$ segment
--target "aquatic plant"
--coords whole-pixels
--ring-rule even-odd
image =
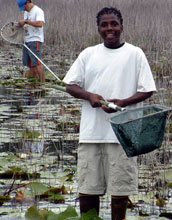
[[[26,220],[49,220],[47,219],[56,220],[71,220],[69,219],[76,220],[104,220],[97,216],[96,210],[91,210],[87,213],[82,214],[82,215],[83,216],[79,217],[76,211],[73,207],[69,206],[68,206],[66,210],[58,214],[56,214],[53,212],[46,209],[39,210],[36,206],[31,206],[26,213],[25,218],[26,216]]]

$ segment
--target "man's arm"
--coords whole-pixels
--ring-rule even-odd
[[[101,96],[97,94],[92,93],[84,90],[82,88],[75,84],[71,85],[67,85],[66,87],[66,90],[68,93],[76,98],[83,99],[89,101],[91,105],[93,108],[97,107],[101,107],[101,105],[100,100],[104,100],[105,99]]]
[[[112,102],[117,105],[121,107],[124,107],[134,104],[141,102],[152,96],[153,92],[151,91],[149,92],[138,92],[132,96],[128,98],[124,99],[111,99],[106,101]],[[104,105],[102,107],[105,112],[110,113],[115,112],[115,111],[111,109]]]
[[[135,104],[143,101],[152,96],[153,92],[152,91],[150,92],[138,92],[134,95],[128,98],[121,100],[119,100],[120,105],[121,107],[125,107],[129,105]],[[119,101],[117,100],[115,101],[116,100],[113,100],[117,103]]]
[[[24,20],[20,20],[19,23],[19,25],[23,27],[25,24],[28,24],[35,27],[39,27],[38,28],[43,26],[44,22],[42,21],[38,21]]]
[[[89,101],[92,107],[102,107],[103,110],[108,113],[112,113],[116,111],[104,105],[101,105],[100,100],[104,100],[105,99],[101,96],[97,94],[92,93],[84,90],[80,87],[78,85],[72,84],[74,85],[68,85],[66,86],[66,90],[68,93],[76,98],[83,99]],[[112,99],[106,101],[111,102],[112,102],[116,105],[122,107],[124,107],[141,102],[152,96],[153,92],[152,91],[150,92],[138,92],[132,96],[128,98],[124,99]]]

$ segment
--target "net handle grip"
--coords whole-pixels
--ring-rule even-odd
[[[107,102],[102,100],[100,100],[100,103],[103,105],[105,105],[112,109],[119,111],[123,111],[127,109],[125,108],[121,108],[123,107],[118,106],[111,102]],[[52,86],[52,87],[63,92],[66,92],[66,87],[64,87],[57,85],[56,85]]]
[[[107,102],[102,100],[99,102],[103,105],[105,105],[112,109],[119,111],[125,111],[126,109],[127,108],[123,108],[119,106],[118,106],[111,102]]]

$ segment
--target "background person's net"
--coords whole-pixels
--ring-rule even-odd
[[[10,22],[6,24],[1,28],[1,34],[2,38],[10,43],[15,44],[23,44],[24,30],[24,28],[20,27],[17,22]]]

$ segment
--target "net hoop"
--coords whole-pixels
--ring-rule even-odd
[[[24,41],[23,40],[24,32],[24,28],[20,26],[19,26],[18,22],[14,21],[16,22],[9,22],[7,23],[2,27],[0,33],[1,31],[1,37],[6,41],[12,44],[21,45],[23,45]]]
[[[130,157],[136,156],[154,151],[156,149],[160,148],[162,144],[165,132],[166,126],[166,121],[168,113],[172,111],[172,108],[165,106],[159,105],[153,104],[155,105],[151,105],[130,109],[126,110],[128,111],[118,113],[111,118],[110,121],[113,130],[115,134],[123,148],[127,156]]]

